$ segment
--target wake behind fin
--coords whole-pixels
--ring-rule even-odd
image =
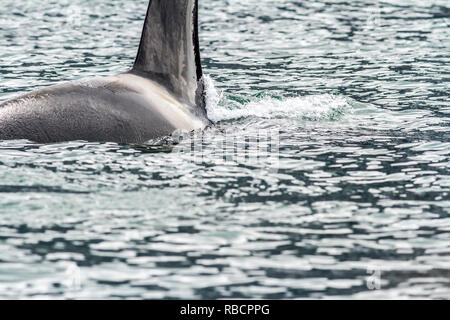
[[[198,33],[198,0],[150,0],[137,56],[132,71],[146,77],[156,81],[163,85],[188,104],[200,106],[204,109],[204,97]]]

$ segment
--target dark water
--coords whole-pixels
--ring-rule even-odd
[[[24,141],[0,142],[0,298],[394,298],[450,298],[450,96],[450,8],[447,1],[388,0],[381,2],[368,1],[200,0],[201,45],[205,72],[208,76],[208,112],[217,125],[201,134],[151,141],[147,146],[125,146],[77,142],[52,145],[38,145]],[[0,16],[0,100],[52,83],[126,71],[135,57],[147,0],[3,1]],[[260,155],[256,151],[265,143],[271,146]]]

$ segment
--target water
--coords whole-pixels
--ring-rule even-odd
[[[142,146],[74,142],[54,145],[39,145],[24,141],[0,142],[0,298],[419,298],[450,298],[450,134],[449,130],[450,40],[450,8],[446,0],[327,1],[201,0],[200,17],[202,56],[208,83],[208,113],[218,124],[193,138],[203,151],[200,159],[189,153],[190,137],[161,139]],[[1,101],[51,83],[122,72],[132,64],[137,48],[147,0],[3,1],[0,16]],[[220,158],[228,150],[224,140],[243,141],[243,151],[258,147],[257,136],[265,132],[274,133],[280,144],[260,162],[245,158]]]

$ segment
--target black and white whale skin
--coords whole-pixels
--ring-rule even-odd
[[[204,90],[198,38],[198,0],[151,0],[145,21],[140,45],[134,65],[130,71],[110,77],[77,81],[44,88],[18,97],[0,105],[0,140],[24,139],[41,143],[51,143],[80,140],[94,142],[143,143],[151,139],[172,134],[176,130],[191,131],[204,128],[211,123],[206,116]]]

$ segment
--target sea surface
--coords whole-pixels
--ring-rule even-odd
[[[0,141],[0,299],[89,299],[346,298],[357,299],[450,298],[450,8],[448,0],[335,1],[331,0],[200,0],[200,36],[208,102],[208,114],[216,124],[203,132],[179,133],[138,146],[81,142],[41,145],[25,141]],[[111,75],[128,70],[134,61],[148,1],[144,0],[3,0],[0,15],[0,102],[43,86],[87,77]]]

